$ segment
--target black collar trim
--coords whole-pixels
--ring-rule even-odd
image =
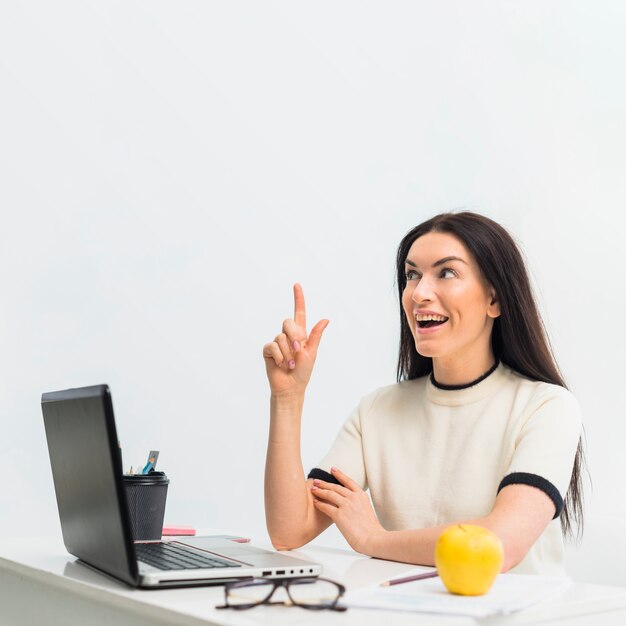
[[[496,360],[495,364],[486,372],[478,378],[470,382],[465,384],[451,385],[442,384],[437,382],[434,377],[434,372],[431,372],[430,379],[433,385],[437,388],[442,390],[453,391],[466,389],[474,386],[478,384],[484,380],[492,374],[497,368],[500,362]]]

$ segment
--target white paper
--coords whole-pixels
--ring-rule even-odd
[[[570,578],[512,574],[500,574],[487,594],[480,596],[463,596],[451,594],[447,591],[439,577],[384,587],[379,584],[347,592],[341,602],[343,605],[363,608],[406,611],[485,617],[516,612],[562,592],[573,583]],[[423,567],[414,573],[424,572]],[[406,576],[410,576],[412,572],[407,572]]]

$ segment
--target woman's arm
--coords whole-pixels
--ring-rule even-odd
[[[265,501],[266,523],[272,543],[276,549],[294,549],[309,542],[329,526],[332,522],[327,516],[315,509],[310,489],[313,480],[305,481],[300,450],[300,426],[304,395],[295,394],[291,396],[272,396],[270,404],[270,428],[265,469]]]
[[[339,470],[333,469],[333,475],[342,482],[343,487],[320,481],[314,481],[312,491],[316,508],[330,517],[337,525],[354,550],[378,558],[430,566],[434,565],[435,544],[441,533],[452,524],[422,529],[387,531],[378,522],[367,495],[357,484]],[[476,524],[492,530],[503,543],[505,556],[503,572],[519,564],[552,519],[555,512],[555,505],[543,491],[527,485],[513,484],[502,489],[496,499],[493,509],[487,516],[476,519],[459,520],[458,523]]]
[[[288,549],[300,547],[322,532],[332,521],[314,508],[310,491],[311,481],[306,482],[301,459],[300,445],[301,419],[305,393],[313,368],[322,334],[328,323],[328,319],[318,322],[307,337],[305,304],[302,289],[297,283],[294,287],[294,319],[288,319],[283,322],[282,332],[271,342],[264,346],[263,354],[271,390],[270,411],[270,424],[265,472],[265,501],[266,523],[272,544],[278,549]]]
[[[515,484],[502,489],[498,495],[493,509],[486,517],[470,520],[462,520],[458,522],[482,526],[494,532],[503,543],[505,557],[502,571],[507,571],[520,563],[553,518],[555,510],[554,504],[547,495],[540,490],[526,485]],[[366,544],[367,555],[390,560],[405,561],[425,565],[434,565],[435,542],[448,525],[424,529],[385,532],[371,538]]]

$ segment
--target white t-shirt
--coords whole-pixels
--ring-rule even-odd
[[[345,422],[331,449],[311,475],[324,475],[334,465],[351,477],[363,488],[369,490],[376,513],[383,527],[389,530],[423,528],[454,523],[485,516],[492,510],[499,488],[514,483],[529,484],[542,490],[555,502],[555,516],[524,559],[510,572],[555,575],[564,574],[562,533],[558,518],[569,484],[581,429],[581,416],[578,404],[572,394],[561,386],[529,380],[501,363],[488,377],[471,387],[458,390],[440,389],[427,376],[381,388],[365,397]]]

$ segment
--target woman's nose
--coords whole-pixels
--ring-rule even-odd
[[[427,277],[422,277],[416,284],[412,294],[412,300],[417,303],[427,301],[431,301],[433,297],[433,290],[431,281]]]

